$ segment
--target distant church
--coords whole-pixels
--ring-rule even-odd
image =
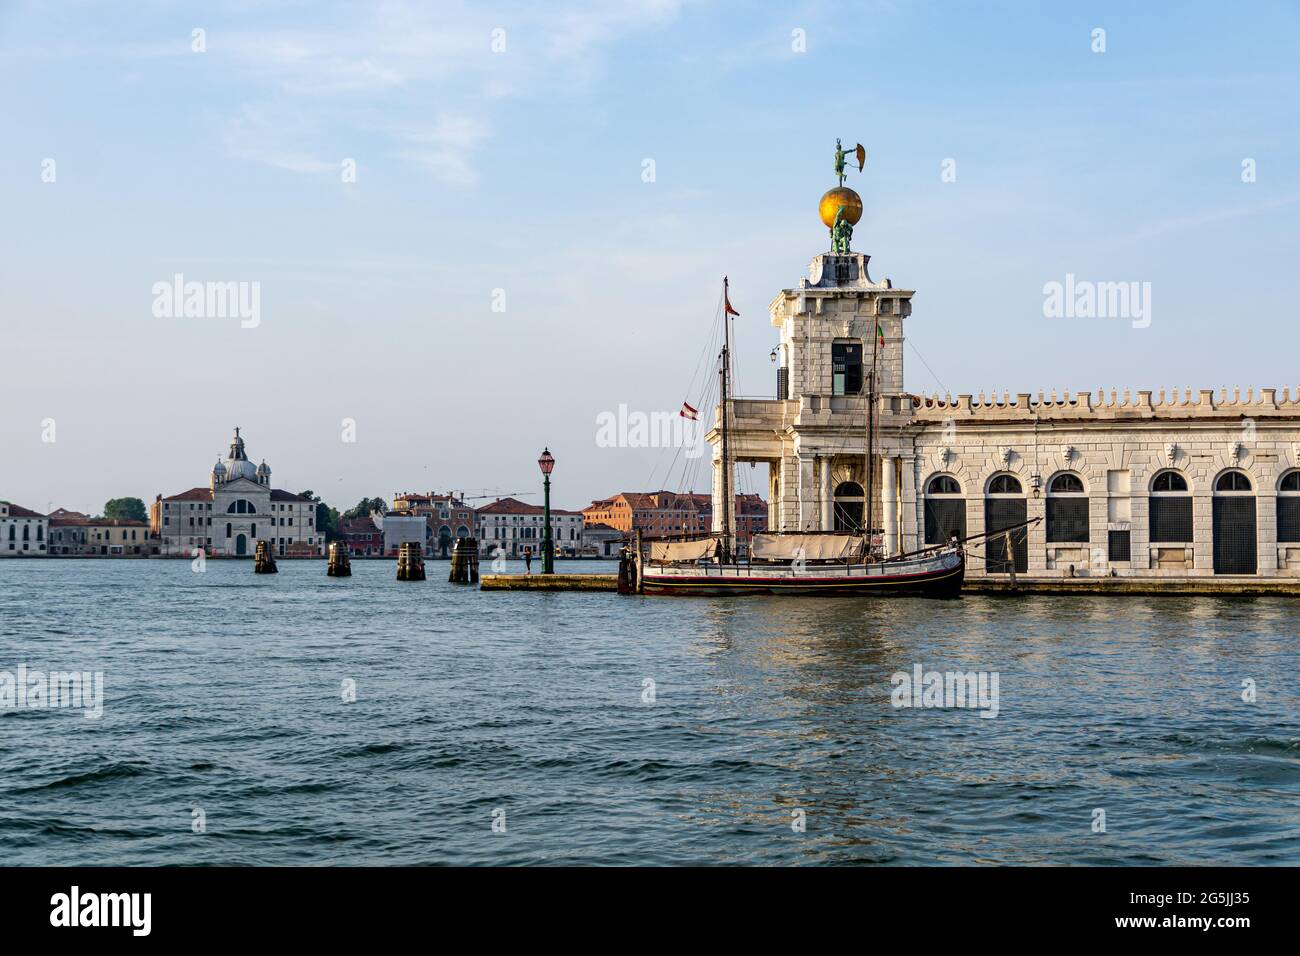
[[[315,528],[316,504],[309,499],[270,487],[271,471],[264,460],[256,467],[247,457],[244,441],[236,427],[227,458],[216,462],[211,472],[208,487],[197,487],[170,497],[157,496],[151,508],[151,533],[159,538],[161,555],[190,556],[201,547],[211,556],[252,556],[257,540],[266,540],[278,556],[311,556],[323,554],[324,536]]]
[[[734,460],[769,463],[769,528],[789,531],[854,530],[865,526],[867,388],[873,348],[877,351],[876,418],[878,425],[871,526],[890,554],[906,553],[946,540],[1021,526],[1008,540],[1003,534],[972,550],[966,575],[1090,576],[1275,578],[1300,576],[1300,394],[1272,388],[1215,396],[1212,391],[1092,393],[921,396],[903,390],[904,322],[911,317],[913,292],[869,277],[869,256],[849,251],[848,240],[862,208],[856,193],[842,186],[823,197],[823,220],[831,229],[835,251],[814,257],[807,278],[779,293],[769,307],[772,324],[780,334],[776,397],[732,401],[730,440]],[[715,530],[720,530],[721,444],[717,430],[708,436],[713,448]]]

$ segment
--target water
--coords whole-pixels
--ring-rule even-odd
[[[6,864],[645,864],[1300,863],[1299,601],[1048,597],[1024,599],[628,598],[609,593],[486,593],[446,584],[447,563],[430,562],[428,583],[396,583],[391,561],[355,561],[352,579],[326,579],[323,562],[281,561],[278,576],[253,576],[251,563],[211,561],[200,575],[184,560],[0,560],[0,667],[104,671],[104,716],[93,721],[72,710],[0,709],[0,846]],[[893,709],[891,673],[924,668],[999,672],[999,715],[991,720],[970,709]],[[1245,678],[1256,681],[1257,703],[1241,701]],[[1095,808],[1106,811],[1106,833],[1092,832]],[[492,832],[493,811],[505,810],[506,833]],[[356,702],[343,701],[342,681],[355,680]],[[655,702],[643,703],[644,680],[654,680]],[[207,832],[192,832],[197,808]],[[802,809],[807,832],[791,829]]]

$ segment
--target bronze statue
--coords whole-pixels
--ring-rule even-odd
[[[844,217],[845,207],[840,205],[831,233],[832,237],[832,254],[847,255],[850,251],[850,243],[854,226]]]
[[[838,137],[836,142],[834,168],[839,185],[843,186],[846,176],[845,169],[848,152],[842,148],[841,141]],[[864,169],[866,155],[864,147],[860,144],[856,144],[854,155],[857,161],[860,173]]]

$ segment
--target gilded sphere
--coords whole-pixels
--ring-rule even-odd
[[[827,191],[820,200],[819,209],[820,218],[827,228],[832,228],[841,205],[845,208],[844,217],[850,225],[856,225],[862,216],[863,206],[861,198],[857,192],[845,186],[838,186]]]

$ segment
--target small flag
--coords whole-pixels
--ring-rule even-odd
[[[731,315],[739,317],[740,313],[731,306],[728,295],[724,293],[725,314]]]
[[[691,420],[698,420],[698,410],[692,406],[685,402],[683,402],[680,416]]]
[[[885,343],[885,336],[879,322],[876,322],[876,331],[878,338],[878,343],[880,347],[884,347]]]

